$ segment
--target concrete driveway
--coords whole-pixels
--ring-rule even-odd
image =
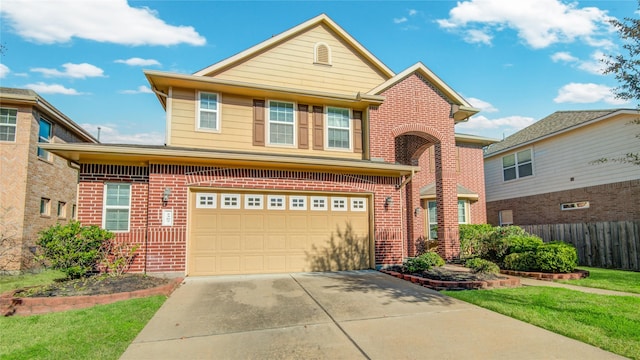
[[[171,296],[124,353],[122,359],[426,359],[623,359],[619,356],[498,314],[439,294],[426,288],[373,271],[331,273],[304,273],[273,275],[188,278]]]

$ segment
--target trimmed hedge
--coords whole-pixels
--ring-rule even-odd
[[[576,268],[578,259],[575,247],[569,244],[561,242],[551,242],[543,245],[538,248],[535,255],[536,259],[536,265],[537,269],[543,272],[566,273],[572,272]]]
[[[445,262],[440,256],[440,255],[434,252],[427,252],[415,257],[406,259],[403,264],[403,271],[406,273],[419,273],[428,270],[432,267],[444,266]]]
[[[487,260],[479,258],[473,258],[466,261],[465,266],[471,269],[473,273],[484,273],[497,274],[501,271],[497,264]]]

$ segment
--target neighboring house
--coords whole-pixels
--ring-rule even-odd
[[[622,109],[592,111],[558,111],[505,139],[488,147],[484,156],[487,200],[487,218],[489,223],[496,225],[521,225],[640,220],[640,166],[613,161],[597,162],[604,158],[613,159],[622,157],[628,153],[640,153],[640,126],[630,123],[640,116],[638,110]]]
[[[478,111],[421,63],[396,74],[324,14],[191,75],[157,71],[144,71],[166,114],[166,146],[52,144],[46,148],[80,165],[78,218],[85,224],[97,224],[115,232],[121,241],[142,246],[132,268],[136,271],[185,273],[191,275],[259,273],[373,268],[402,262],[403,258],[414,255],[435,223],[440,253],[449,260],[459,256],[458,221],[485,223],[484,184],[482,168],[482,147],[494,142],[488,138],[454,134],[454,126]]]
[[[3,240],[0,244],[0,271],[19,271],[30,267],[38,232],[59,222],[64,223],[75,217],[78,167],[40,147],[44,143],[76,143],[81,142],[98,143],[91,135],[32,90],[7,88],[1,87],[0,93],[0,234]]]

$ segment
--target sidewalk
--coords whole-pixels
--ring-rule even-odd
[[[539,280],[525,277],[520,277],[521,285],[526,286],[542,286],[564,288],[568,289],[582,292],[587,293],[604,295],[625,296],[631,296],[640,297],[640,294],[615,291],[595,288],[592,288],[567,284],[550,281]]]

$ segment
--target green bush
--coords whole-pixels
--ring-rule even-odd
[[[575,247],[569,244],[561,242],[551,242],[538,247],[535,253],[536,267],[539,271],[545,272],[562,273],[568,273],[573,271],[577,265],[577,253]]]
[[[507,239],[517,236],[521,237],[530,236],[530,234],[526,233],[523,229],[517,226],[508,226],[504,227],[495,227],[492,232],[489,233],[480,240],[479,256],[484,259],[491,261],[498,264],[502,264],[505,256],[509,254],[510,243]]]
[[[536,271],[537,269],[535,253],[531,251],[526,252],[514,253],[507,255],[504,259],[503,268],[510,270],[521,271]]]
[[[36,244],[40,246],[42,253],[42,257],[48,261],[52,268],[57,269],[65,273],[68,278],[79,278],[96,269],[103,257],[101,249],[103,242],[110,239],[114,236],[111,232],[101,229],[96,226],[82,226],[79,222],[73,221],[65,225],[57,224],[48,228],[41,232]]]
[[[542,239],[534,235],[511,235],[505,238],[507,248],[507,254],[519,253],[528,252],[534,252],[539,246],[543,245]]]
[[[444,266],[445,262],[437,253],[433,252],[427,252],[423,254],[413,258],[409,258],[405,260],[403,264],[403,268],[404,272],[409,273],[419,273],[428,270],[432,267]]]
[[[492,233],[494,228],[488,224],[459,224],[459,233],[461,256],[463,258],[469,258],[479,256],[480,243],[483,238],[487,237],[488,234]]]
[[[473,273],[483,273],[498,274],[500,273],[500,269],[497,264],[487,260],[479,258],[473,258],[466,261],[465,266],[471,269]]]

